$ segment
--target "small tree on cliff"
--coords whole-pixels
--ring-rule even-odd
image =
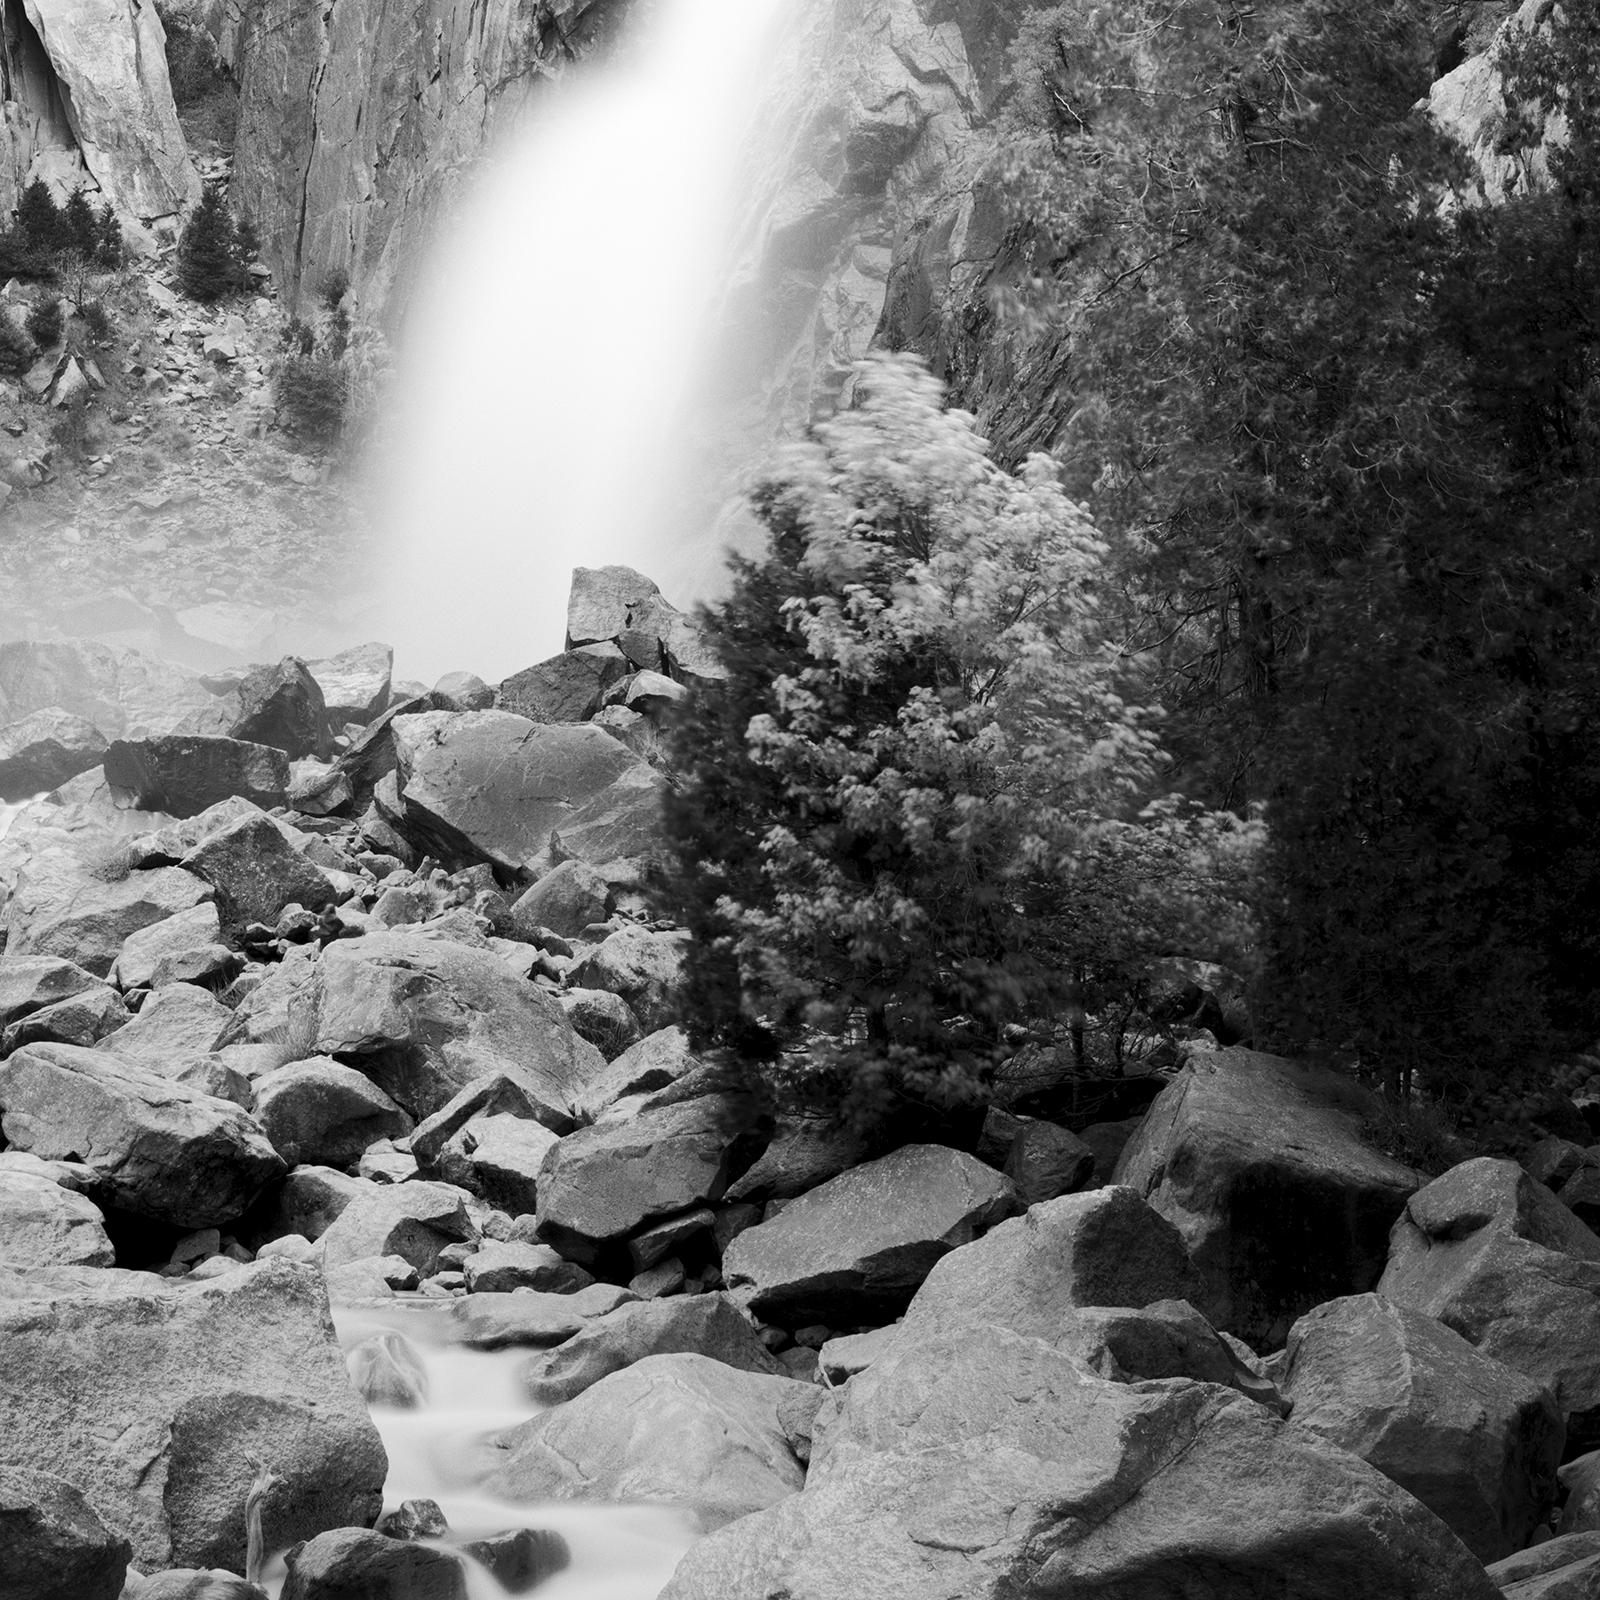
[[[671,738],[682,779],[668,822],[679,859],[676,909],[692,930],[693,1025],[700,1039],[806,1041],[803,1067],[770,1068],[779,1086],[866,1123],[911,1103],[943,1109],[980,1098],[991,1071],[1012,1049],[1013,1027],[1053,1018],[1090,965],[1105,969],[1182,941],[1186,918],[1207,896],[1201,864],[1218,858],[1232,819],[1185,817],[1173,806],[1139,814],[1162,762],[1151,713],[1138,703],[1112,636],[1102,538],[1041,456],[1012,477],[990,460],[968,414],[943,410],[941,386],[910,358],[888,356],[858,368],[858,401],[790,453],[756,498],[773,540],[765,559],[738,564],[733,595],[707,615],[731,675],[726,694],[710,698]]]
[[[178,246],[178,268],[181,287],[190,298],[204,302],[212,302],[237,291],[244,281],[244,264],[240,259],[239,236],[219,189],[208,185],[201,199],[186,221]]]

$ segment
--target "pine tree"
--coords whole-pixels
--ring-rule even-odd
[[[52,252],[60,248],[63,242],[63,221],[61,213],[47,183],[42,179],[34,179],[23,191],[14,214],[17,226],[26,244],[41,252]]]
[[[123,264],[125,248],[121,227],[111,205],[108,201],[98,214],[95,247],[95,257],[97,265],[109,270],[120,268]]]
[[[219,188],[207,185],[200,201],[187,220],[179,240],[178,257],[179,280],[184,291],[190,298],[203,302],[213,302],[235,291],[240,283],[234,229]]]
[[[94,259],[100,243],[100,226],[92,207],[82,189],[74,189],[67,201],[61,217],[61,232],[62,248],[80,252],[85,258]]]

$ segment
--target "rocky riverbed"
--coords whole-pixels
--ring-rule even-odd
[[[1600,1158],[1579,1115],[1516,1161],[1482,1157],[1431,1178],[1373,1147],[1374,1104],[1345,1080],[1233,1045],[1240,1018],[1197,991],[1181,1057],[1124,1096],[1116,1121],[1038,1116],[1039,1072],[964,1144],[871,1149],[787,1114],[691,1048],[677,1021],[685,934],[656,919],[644,889],[660,844],[656,724],[691,687],[713,693],[719,669],[695,627],[635,572],[579,572],[563,652],[493,687],[459,673],[431,687],[395,682],[382,645],[200,677],[135,650],[65,639],[0,644],[0,894],[0,1592],[10,1600],[546,1596],[550,1600],[1042,1596],[1555,1598],[1600,1594],[1600,1250],[1588,1207]]]

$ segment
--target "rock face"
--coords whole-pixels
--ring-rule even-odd
[[[51,1600],[70,1595],[75,1600],[119,1600],[131,1549],[128,1539],[108,1529],[82,1494],[62,1479],[37,1470],[0,1466],[0,1592],[10,1600]]]
[[[560,1499],[666,1503],[692,1508],[708,1530],[779,1501],[799,1489],[805,1477],[780,1418],[780,1405],[801,1386],[790,1379],[738,1370],[700,1355],[655,1355],[600,1380],[576,1398],[503,1435],[498,1442],[507,1459],[486,1481],[491,1493],[522,1501]]]
[[[276,1548],[331,1527],[368,1523],[379,1510],[386,1458],[375,1430],[347,1381],[319,1276],[313,1270],[272,1261],[244,1268],[201,1287],[175,1288],[141,1274],[122,1274],[97,1293],[40,1273],[31,1288],[37,1299],[0,1298],[0,1425],[9,1464],[61,1474],[133,1542],[135,1564],[144,1570],[179,1565],[244,1569],[244,1500],[262,1461],[286,1482],[263,1502],[265,1541]]]
[[[463,714],[434,713],[397,717],[392,725],[406,832],[451,866],[466,866],[486,862],[509,876],[526,876],[550,865],[553,839],[564,853],[597,864],[651,852],[659,847],[659,809],[665,782],[653,768],[599,728],[586,725],[537,724],[508,712],[494,710]]]
[[[1370,1467],[1228,1389],[1182,1381],[1129,1387],[1100,1380],[1043,1341],[995,1329],[980,1337],[958,1331],[898,1347],[848,1383],[836,1413],[819,1419],[805,1490],[692,1546],[661,1600],[724,1600],[730,1595],[873,1596],[875,1600],[986,1600],[1008,1593],[1132,1600],[1180,1594],[1187,1600],[1343,1600],[1360,1592],[1424,1600],[1490,1600],[1498,1593],[1477,1562],[1429,1512]]]
[[[1552,1506],[1565,1429],[1552,1392],[1482,1354],[1434,1319],[1371,1294],[1330,1302],[1299,1320],[1290,1333],[1282,1381],[1295,1423],[1364,1458],[1434,1511],[1483,1562],[1493,1562],[1525,1546]]]
[[[1383,1270],[1389,1229],[1421,1177],[1363,1144],[1359,1131],[1366,1101],[1349,1080],[1252,1051],[1228,1049],[1194,1060],[1156,1101],[1118,1164],[1116,1182],[1133,1187],[1178,1228],[1206,1282],[1200,1305],[1218,1326],[1270,1348],[1280,1344],[1294,1318],[1328,1299],[1372,1289]]]
[[[48,1159],[82,1160],[96,1172],[112,1204],[136,1214],[193,1230],[229,1222],[240,1216],[264,1185],[286,1169],[256,1123],[235,1105],[177,1084],[110,1052],[57,1044],[27,1045],[0,1064],[0,1127],[10,1145]]]
[[[737,1299],[763,1320],[794,1326],[816,1321],[836,1325],[883,1319],[902,1310],[936,1262],[1018,1208],[1013,1184],[971,1156],[935,1145],[912,1145],[851,1170],[792,1201],[774,1219],[740,1233],[724,1255],[724,1277]]]

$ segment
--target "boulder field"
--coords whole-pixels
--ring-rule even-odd
[[[697,1054],[679,1023],[685,935],[656,919],[645,891],[662,846],[650,724],[718,671],[705,643],[638,573],[579,572],[564,653],[493,687],[459,673],[434,688],[392,683],[381,647],[255,669],[217,691],[105,648],[0,646],[0,743],[40,790],[0,842],[0,1587],[4,1600],[166,1600],[257,1596],[262,1557],[280,1557],[283,1596],[466,1597],[480,1567],[519,1594],[580,1559],[530,1508],[566,1501],[666,1505],[698,1528],[663,1600],[1163,1600],[1558,1600],[1600,1594],[1600,1242],[1587,1221],[1593,1153],[1559,1139],[1429,1176],[1372,1147],[1375,1104],[1352,1082],[1234,1044],[1241,1030],[1189,1028],[1182,1058],[1072,1125],[998,1106],[968,1138],[873,1147],[771,1104],[760,1086]],[[342,1341],[333,1316],[379,1318],[431,1306],[438,1338],[510,1364],[527,1405],[472,1450],[473,1486],[505,1506],[504,1531],[453,1536],[433,1501],[385,1502],[386,1450],[370,1413],[428,1405],[428,1360],[392,1328]],[[38,720],[75,735],[81,766],[62,777],[68,742],[6,735]]]

